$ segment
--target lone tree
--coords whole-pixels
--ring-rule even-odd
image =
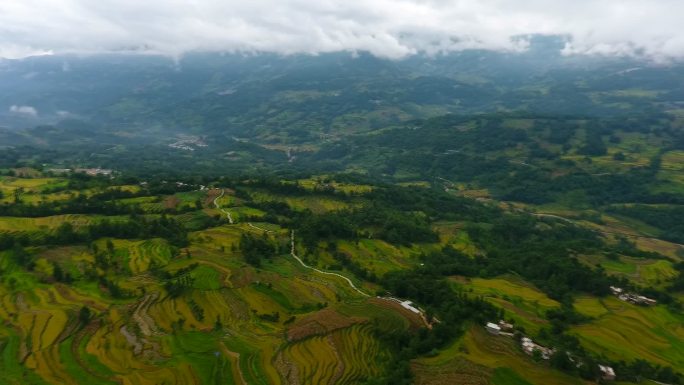
[[[91,311],[87,306],[83,306],[79,311],[79,320],[82,326],[83,326],[87,325],[90,320],[92,316],[92,312]]]

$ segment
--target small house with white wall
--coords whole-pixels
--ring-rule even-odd
[[[486,324],[486,328],[488,332],[492,334],[497,335],[501,332],[501,330],[500,326],[494,323],[490,322]]]

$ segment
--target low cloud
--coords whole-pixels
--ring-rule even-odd
[[[9,107],[9,112],[13,114],[28,116],[33,117],[37,117],[38,113],[37,109],[31,106],[21,105],[13,105]]]
[[[28,55],[73,52],[90,53],[130,51],[160,53],[177,56],[189,51],[223,51],[297,53],[317,53],[341,51],[368,51],[380,57],[399,58],[421,52],[430,54],[475,48],[512,51],[525,50],[528,41],[515,37],[536,34],[568,36],[564,54],[616,55],[642,57],[655,60],[684,59],[684,30],[681,26],[681,17],[684,13],[684,0],[581,0],[565,1],[555,0],[273,0],[23,0],[0,2],[0,57],[19,57]]]

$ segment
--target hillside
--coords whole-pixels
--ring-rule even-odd
[[[602,211],[586,218],[534,214],[538,206],[502,205],[491,199],[464,197],[466,191],[439,183],[408,186],[372,182],[347,175],[316,176],[304,179],[217,179],[165,181],[71,175],[51,177],[23,168],[1,178],[0,253],[1,382],[10,384],[81,383],[233,383],[237,384],[322,383],[426,383],[513,383],[548,384],[549,375],[566,384],[598,379],[596,363],[610,364],[625,383],[640,377],[675,383],[684,368],[681,324],[680,247],[657,229],[629,220],[629,213]],[[513,338],[487,335],[482,325],[500,318],[514,323],[517,335],[526,335],[583,363],[580,367],[568,366],[561,358],[537,362],[523,353]],[[658,306],[641,307],[622,302],[609,293],[610,284],[658,298]],[[621,338],[632,333],[644,334],[642,343]],[[396,301],[412,300],[419,314]]]
[[[679,220],[684,208],[684,123],[681,105],[681,65],[650,66],[626,58],[579,59],[550,52],[556,41],[542,38],[523,54],[472,51],[391,61],[367,55],[328,54],[307,56],[188,54],[176,62],[154,56],[61,56],[2,62],[0,80],[14,86],[0,93],[0,101],[16,107],[0,117],[0,255],[0,382],[9,384],[94,383],[146,384],[169,383],[198,384],[582,384],[604,382],[598,365],[613,367],[619,383],[682,383],[683,360],[684,230]],[[506,331],[487,333],[484,325],[501,321]]]

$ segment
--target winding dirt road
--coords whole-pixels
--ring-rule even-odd
[[[361,290],[348,278],[342,275],[336,273],[328,272],[312,267],[303,262],[295,253],[295,240],[294,233],[295,235],[294,229],[291,233],[291,256],[297,260],[302,266],[306,268],[317,272],[321,274],[335,276],[341,278],[347,282],[353,290],[366,297],[370,297],[370,295],[366,293]]]
[[[234,224],[234,222],[230,212],[224,209],[218,204],[218,200],[224,196],[225,194],[225,189],[222,189],[220,195],[214,199],[214,204],[216,208],[226,214],[230,224]]]
[[[260,230],[267,233],[272,233],[275,231],[266,229],[253,225],[252,223],[248,223],[248,226],[255,229]]]

